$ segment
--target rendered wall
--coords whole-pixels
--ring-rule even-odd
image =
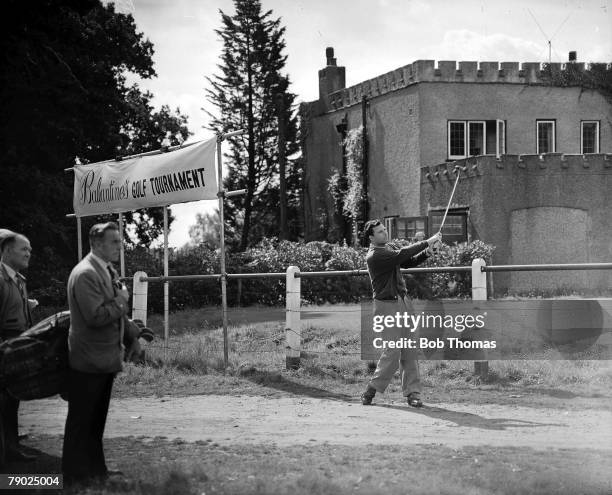
[[[556,154],[552,155],[503,156],[499,161],[494,157],[479,157],[423,168],[421,172],[421,213],[426,214],[431,209],[445,207],[452,189],[454,178],[452,170],[455,165],[461,167],[461,175],[453,201],[453,207],[469,207],[469,230],[472,238],[496,245],[494,264],[510,264],[596,262],[612,262],[612,156],[603,154],[571,156]],[[573,272],[548,278],[530,271],[518,277],[507,273],[496,273],[494,279],[495,292],[510,290],[564,288],[571,282],[576,289],[599,289],[612,288],[612,271],[598,271],[578,274]]]

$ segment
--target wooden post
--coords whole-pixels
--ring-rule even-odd
[[[81,218],[77,216],[77,229],[78,251],[78,259],[79,263],[82,260],[83,256],[83,251],[82,230],[82,225]]]
[[[487,273],[482,271],[481,267],[487,266],[484,260],[480,258],[472,260],[472,300],[477,301],[487,301]],[[488,374],[488,361],[474,361],[474,373],[482,378],[486,378]]]
[[[120,253],[120,275],[122,278],[125,277],[125,260],[124,237],[124,233],[123,214],[119,212],[118,217],[119,229],[121,242]]]
[[[228,366],[228,337],[227,304],[227,278],[225,262],[224,218],[224,197],[222,167],[222,151],[221,144],[224,136],[220,135],[217,138],[218,197],[218,205],[220,221],[220,263],[222,306],[223,343],[224,367],[226,370]]]
[[[164,336],[165,356],[166,358],[169,336],[169,282],[164,280]],[[167,206],[163,206],[163,211],[164,244],[163,251],[164,249],[164,277],[168,277],[169,273],[168,260],[168,215]]]
[[[141,278],[146,278],[147,276],[146,272],[138,271],[133,275],[133,289],[132,319],[140,319],[146,327],[147,319],[147,310],[148,288],[148,281],[141,281]]]
[[[297,369],[300,365],[301,335],[301,316],[300,312],[301,290],[301,278],[294,276],[300,272],[299,268],[295,266],[290,266],[286,272],[286,341],[287,345],[286,352],[286,369]]]

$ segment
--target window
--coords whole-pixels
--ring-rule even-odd
[[[581,121],[581,154],[599,153],[599,121]]]
[[[427,237],[427,217],[387,217],[385,220],[385,225],[390,239],[413,239],[416,235],[417,232],[422,232]]]
[[[505,153],[505,122],[502,120],[494,120],[486,121],[448,121],[448,159],[458,159],[465,158],[469,156],[486,155],[489,151],[494,152],[499,155]]]
[[[458,210],[454,210],[450,209],[448,213],[442,230],[443,242],[447,244],[457,242],[468,242],[467,223],[468,211],[464,209]],[[430,231],[433,233],[438,232],[444,215],[444,210],[436,210],[430,212],[429,224],[431,227]]]
[[[388,237],[389,239],[393,239],[397,238],[396,228],[396,224],[397,216],[393,217],[385,217],[384,220],[385,227],[387,231]]]
[[[450,121],[448,130],[449,142],[449,158],[465,158],[465,122]]]
[[[555,152],[555,120],[536,120],[537,128],[537,154],[551,153]]]
[[[499,158],[501,155],[506,154],[505,131],[505,121],[501,120],[496,120],[496,156]]]

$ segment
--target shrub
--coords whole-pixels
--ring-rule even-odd
[[[284,273],[290,265],[298,266],[302,272],[323,271],[337,271],[365,269],[366,248],[355,248],[342,244],[332,244],[320,241],[299,243],[268,238],[243,253],[228,253],[226,260],[227,273]],[[302,279],[302,301],[313,304],[357,302],[372,295],[368,276],[327,277]],[[285,305],[285,278],[267,278],[263,279],[243,279],[240,284],[232,280],[228,281],[228,302],[229,306],[241,304]],[[427,294],[433,297],[470,297],[471,289],[470,274],[443,274],[416,274],[407,278],[410,295],[415,297]],[[219,251],[206,246],[190,246],[173,252],[169,260],[170,275],[207,274],[219,273]],[[170,309],[174,311],[186,308],[221,304],[221,294],[218,280],[172,283],[170,291]],[[436,257],[427,261],[425,266],[470,266],[473,258],[482,257],[489,263],[494,248],[479,241],[451,246],[444,245]],[[159,276],[163,271],[163,251],[136,248],[125,253],[129,277],[137,270],[143,270],[151,276]],[[153,312],[163,312],[163,284],[152,282],[149,286],[149,309]],[[396,241],[407,245],[409,241]]]

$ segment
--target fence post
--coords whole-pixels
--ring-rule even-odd
[[[487,273],[482,271],[481,267],[486,266],[486,262],[483,259],[479,258],[472,261],[472,300],[487,300]],[[488,374],[488,361],[474,361],[474,373],[482,378],[486,378]]]
[[[132,319],[140,319],[146,326],[147,320],[147,301],[148,281],[141,281],[141,277],[147,277],[147,274],[143,271],[137,271],[133,277],[133,290],[132,313]]]
[[[300,362],[301,336],[301,317],[300,312],[301,290],[301,278],[294,276],[301,271],[295,266],[289,266],[286,272],[286,336],[286,369],[295,369],[299,368]]]

